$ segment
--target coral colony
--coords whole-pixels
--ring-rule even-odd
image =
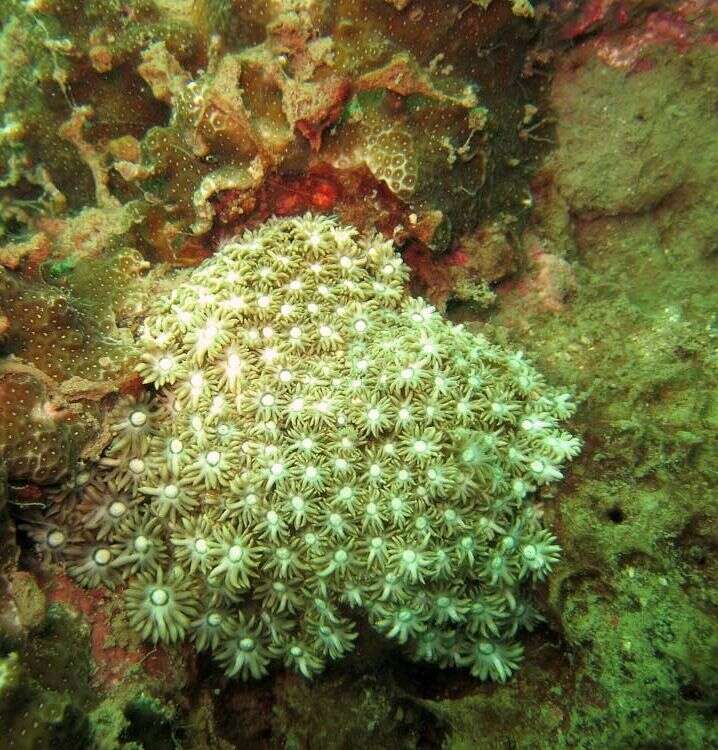
[[[504,681],[518,666],[522,651],[515,635],[536,621],[525,591],[548,573],[560,554],[554,537],[543,528],[530,496],[537,486],[560,479],[562,463],[578,453],[579,441],[556,426],[573,411],[568,396],[552,391],[524,358],[444,320],[431,306],[405,293],[407,270],[388,240],[360,235],[330,217],[275,219],[225,244],[201,267],[178,275],[175,289],[155,303],[141,334],[139,371],[148,391],[118,403],[110,421],[114,437],[99,463],[82,467],[52,500],[50,514],[31,532],[47,558],[64,561],[71,575],[84,586],[122,587],[129,622],[148,641],[170,643],[191,639],[197,650],[210,650],[229,676],[261,678],[275,660],[310,678],[353,648],[360,620],[407,649],[412,658],[441,666],[465,666],[478,678]]]

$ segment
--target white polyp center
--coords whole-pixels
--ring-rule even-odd
[[[190,384],[193,388],[198,389],[204,386],[204,379],[202,373],[194,373],[190,378]]]
[[[284,471],[284,465],[280,463],[273,463],[270,468],[270,474],[275,477],[278,477],[282,475]]]
[[[262,295],[257,298],[257,305],[262,309],[267,309],[271,304],[271,298],[267,295]]]
[[[376,515],[378,512],[378,506],[373,502],[369,502],[366,507],[366,511],[367,515]]]
[[[394,273],[395,269],[395,267],[391,264],[387,264],[383,267],[382,272],[386,275],[390,275]]]
[[[217,466],[221,459],[221,455],[218,451],[209,451],[206,455],[206,463],[211,466]]]
[[[533,472],[537,473],[541,473],[544,469],[544,463],[538,459],[531,462],[530,467]]]
[[[522,551],[523,556],[528,560],[534,560],[537,556],[537,551],[534,545],[529,544],[524,547]]]
[[[349,466],[348,462],[342,458],[337,458],[334,463],[335,468],[339,471],[346,471]]]
[[[230,561],[234,563],[238,562],[242,559],[244,552],[241,546],[237,545],[232,545],[228,551],[227,556]]]
[[[122,516],[127,512],[127,508],[126,504],[120,501],[115,501],[108,507],[108,514],[114,518],[118,518]]]
[[[297,340],[301,338],[301,336],[302,332],[300,328],[296,326],[295,326],[290,329],[289,334],[290,338]]]
[[[158,363],[158,367],[160,371],[167,373],[172,369],[174,363],[172,358],[168,356],[164,356],[159,359]]]
[[[362,319],[358,319],[360,320],[355,321],[354,326],[355,332],[362,333],[366,331],[368,326],[366,321]]]
[[[214,612],[207,615],[207,622],[209,626],[214,627],[218,627],[222,622],[223,618],[219,613]]]
[[[273,526],[278,524],[279,520],[278,514],[275,511],[271,510],[266,513],[266,519],[268,524]]]
[[[129,421],[132,426],[137,427],[141,427],[145,425],[147,421],[147,415],[143,412],[138,410],[132,412],[129,417]]]
[[[304,474],[307,479],[312,480],[317,478],[318,474],[318,469],[313,466],[308,466],[305,470]]]
[[[372,464],[369,470],[369,473],[371,477],[376,478],[380,476],[381,476],[382,472],[380,465],[376,464]]]
[[[363,372],[369,369],[369,362],[365,359],[361,359],[356,362],[356,369]]]
[[[327,338],[333,336],[333,331],[331,327],[327,325],[321,325],[319,328],[319,333],[321,337]]]
[[[344,549],[340,549],[335,552],[334,557],[334,561],[339,564],[343,564],[347,562],[348,558],[348,554]]]
[[[150,595],[150,600],[153,605],[160,607],[164,606],[168,603],[169,599],[169,595],[166,590],[161,588],[157,588],[152,591]]]
[[[390,505],[392,509],[392,510],[397,511],[401,510],[403,507],[403,501],[399,498],[392,498]]]
[[[228,369],[233,370],[231,371],[236,371],[240,369],[242,364],[241,359],[237,354],[231,354],[228,356],[227,363]]]
[[[300,497],[293,497],[291,501],[291,505],[292,509],[296,512],[300,512],[304,510],[306,505],[304,500]]]
[[[249,637],[245,637],[240,640],[239,645],[240,649],[245,652],[249,652],[254,650],[255,644],[253,639]]]
[[[278,378],[280,382],[285,383],[290,383],[293,379],[293,374],[290,370],[284,369],[278,373]]]
[[[275,397],[271,393],[266,393],[261,396],[260,400],[260,404],[264,407],[271,407],[275,405]]]
[[[150,548],[151,544],[149,539],[142,534],[135,539],[134,544],[134,548],[137,552],[141,553],[145,553]]]
[[[413,550],[405,550],[402,555],[402,558],[405,563],[411,564],[415,562],[417,558],[417,553]]]
[[[207,543],[205,539],[200,538],[195,540],[194,547],[195,550],[198,554],[203,555],[207,553],[209,548]]]
[[[171,454],[177,455],[181,453],[183,449],[183,445],[180,439],[175,438],[170,441],[169,446],[169,450]]]
[[[298,658],[302,656],[303,655],[303,651],[300,646],[295,645],[290,648],[290,653],[292,657]]]
[[[414,373],[414,369],[410,367],[407,367],[401,371],[401,375],[402,379],[407,380],[411,379],[413,377]]]
[[[82,486],[88,482],[90,478],[90,474],[87,472],[81,472],[76,476],[75,481],[75,486],[79,487]]]
[[[47,536],[47,545],[51,548],[55,549],[63,545],[66,539],[65,535],[62,531],[58,530],[54,530],[49,532]]]
[[[302,439],[300,444],[303,450],[309,451],[313,449],[315,444],[314,445],[314,441],[310,438],[306,438]]]
[[[325,414],[331,411],[331,403],[323,399],[318,402],[314,405],[315,410],[323,414]]]
[[[290,407],[290,411],[295,412],[299,412],[303,409],[304,405],[304,400],[301,398],[297,398],[291,402]]]
[[[381,415],[380,410],[376,408],[372,408],[367,411],[367,416],[370,421],[375,422],[379,420]]]
[[[225,424],[221,424],[217,427],[217,431],[220,436],[226,436],[229,434],[230,430],[229,426]]]
[[[288,303],[285,303],[281,305],[279,313],[283,316],[289,316],[293,312],[294,306]]]
[[[142,459],[136,458],[132,458],[128,463],[128,467],[131,473],[136,474],[140,474],[144,472],[145,468],[145,463]]]
[[[418,454],[422,454],[426,452],[428,448],[428,446],[426,442],[422,440],[418,440],[413,443],[414,451]]]
[[[297,291],[301,289],[303,285],[301,280],[299,279],[294,279],[288,284],[289,289],[293,291]]]
[[[111,558],[111,553],[108,549],[104,548],[100,548],[95,551],[93,555],[93,559],[94,563],[100,566],[105,566],[110,562]]]
[[[276,360],[279,356],[279,351],[275,348],[269,347],[264,349],[262,353],[262,358],[266,363],[270,364]]]
[[[174,499],[178,497],[179,493],[179,489],[177,485],[171,484],[167,484],[164,489],[164,495],[170,499]]]

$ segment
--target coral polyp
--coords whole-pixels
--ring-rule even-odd
[[[522,651],[513,641],[531,582],[546,577],[560,552],[553,536],[542,528],[530,495],[538,485],[561,478],[561,462],[575,454],[579,442],[557,426],[572,411],[567,395],[551,391],[523,358],[444,320],[430,305],[405,293],[407,271],[390,242],[378,236],[364,237],[330,217],[308,216],[275,220],[228,242],[196,271],[177,275],[175,289],[155,302],[139,344],[145,350],[137,370],[150,387],[140,398],[121,401],[110,419],[114,436],[77,508],[58,513],[68,536],[86,538],[69,570],[82,585],[115,585],[123,577],[130,622],[145,639],[170,643],[186,638],[213,652],[229,676],[261,678],[274,659],[309,678],[353,648],[357,632],[353,615],[362,609],[373,628],[406,649],[413,658],[443,666],[467,666],[478,678],[504,680],[516,667]]]

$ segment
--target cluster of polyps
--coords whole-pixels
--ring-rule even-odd
[[[371,626],[408,649],[412,657],[443,665],[466,665],[481,678],[506,679],[521,656],[513,636],[536,620],[524,593],[529,583],[547,574],[559,551],[552,536],[543,529],[529,497],[538,485],[560,479],[562,462],[576,453],[579,442],[556,426],[572,409],[566,397],[550,390],[520,354],[512,354],[442,319],[431,307],[405,294],[406,269],[389,243],[377,237],[363,238],[330,218],[308,217],[270,221],[258,230],[225,244],[204,266],[178,276],[175,290],[156,302],[141,337],[142,360],[138,368],[149,389],[143,398],[119,403],[111,421],[115,437],[87,483],[64,491],[62,508],[33,532],[55,560],[67,553],[70,571],[83,585],[125,585],[129,620],[145,638],[171,642],[190,637],[199,649],[211,649],[229,675],[260,677],[274,658],[310,677],[351,648],[356,634],[351,612],[363,610]]]

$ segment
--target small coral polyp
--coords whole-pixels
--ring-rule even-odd
[[[48,558],[69,555],[68,570],[84,586],[123,586],[129,621],[146,640],[169,643],[191,638],[198,650],[210,649],[230,677],[261,678],[274,660],[310,678],[354,648],[357,620],[363,620],[418,659],[443,667],[464,666],[480,679],[506,680],[517,667],[522,653],[513,636],[537,620],[526,599],[533,581],[543,579],[559,557],[557,541],[542,526],[530,496],[537,486],[561,478],[561,463],[576,454],[580,443],[556,425],[573,410],[567,395],[551,390],[519,353],[510,353],[443,319],[430,305],[405,293],[407,271],[390,242],[376,236],[364,237],[330,217],[309,216],[270,220],[259,229],[227,242],[199,269],[178,274],[173,292],[155,302],[139,341],[144,353],[138,368],[148,388],[140,398],[121,401],[110,420],[115,437],[83,486],[53,503],[52,526],[40,531]]]

